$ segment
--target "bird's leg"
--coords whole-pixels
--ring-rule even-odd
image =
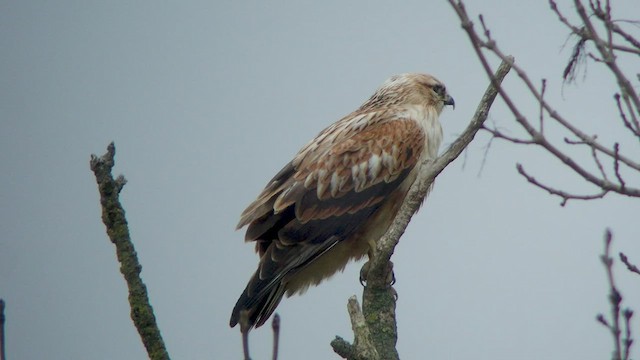
[[[370,261],[374,258],[376,249],[376,242],[369,239],[368,241],[369,247],[368,254],[367,252],[368,259],[362,267],[360,271],[360,274],[359,279],[360,283],[363,287],[367,285],[366,284],[370,267]]]

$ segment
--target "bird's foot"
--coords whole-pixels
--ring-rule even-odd
[[[393,262],[389,261],[388,271],[387,275],[386,282],[388,285],[388,286],[392,286],[395,284],[396,280],[395,274],[393,270],[393,266],[394,266]]]
[[[370,266],[370,262],[368,260],[362,267],[360,271],[360,274],[359,279],[360,283],[363,287],[366,286],[367,278]]]
[[[368,260],[362,267],[360,273],[359,280],[362,286],[366,286],[368,276],[370,267],[370,263]],[[387,274],[385,283],[389,286],[393,286],[396,282],[396,278],[393,269],[393,263],[389,260],[389,270]]]

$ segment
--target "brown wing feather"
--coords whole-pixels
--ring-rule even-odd
[[[265,215],[273,210],[273,203],[272,198],[283,191],[288,186],[292,183],[294,172],[295,174],[295,169],[292,163],[290,162],[274,176],[254,202],[253,202],[245,209],[241,215],[241,219],[235,229],[239,229],[255,220],[256,219]]]
[[[358,193],[382,182],[390,183],[398,177],[402,171],[415,166],[424,146],[424,132],[417,122],[404,120],[396,120],[373,126],[369,129],[356,134],[342,142],[337,144],[307,167],[299,169],[294,175],[295,182],[291,190],[283,193],[275,200],[274,207],[276,211],[282,211],[281,204],[295,204],[296,217],[303,222],[318,218],[322,219],[332,216],[338,216],[348,212],[355,212],[363,208],[377,204],[384,197],[364,197],[359,201],[331,201],[335,199],[339,199],[350,193]]]
[[[412,120],[398,119],[385,122],[374,122],[347,137],[325,136],[315,148],[319,153],[305,149],[306,153],[295,166],[293,162],[284,167],[268,185],[260,196],[243,213],[239,226],[248,225],[246,240],[255,241],[257,250],[261,257],[258,269],[249,282],[232,313],[230,325],[236,326],[241,310],[249,311],[250,325],[260,326],[272,313],[286,291],[287,282],[302,269],[337,244],[356,232],[359,228],[380,206],[386,197],[396,189],[415,166],[425,145],[425,136],[421,126]]]

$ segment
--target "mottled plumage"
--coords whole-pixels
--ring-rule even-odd
[[[260,260],[257,270],[251,278],[233,310],[230,321],[232,327],[238,323],[241,311],[247,310],[250,326],[259,327],[269,318],[285,293],[289,295],[303,292],[311,285],[317,285],[324,279],[343,269],[350,260],[362,258],[390,226],[418,172],[418,165],[426,158],[435,158],[442,139],[442,130],[437,118],[445,105],[454,105],[453,99],[446,93],[444,85],[428,74],[402,74],[390,78],[360,108],[328,127],[299,151],[297,155],[272,179],[254,202],[242,214],[237,229],[247,226],[245,241],[255,241]]]

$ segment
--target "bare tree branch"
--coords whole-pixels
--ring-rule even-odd
[[[390,283],[392,268],[391,257],[412,216],[416,213],[436,178],[448,164],[457,158],[473,139],[478,130],[481,129],[496,96],[499,85],[510,70],[513,58],[502,63],[490,78],[491,82],[479,104],[470,124],[452,145],[440,156],[436,159],[427,160],[421,164],[420,173],[409,191],[405,200],[393,223],[383,237],[378,241],[376,250],[369,262],[363,267],[362,272],[366,274],[366,283],[363,293],[363,313],[373,346],[370,353],[376,352],[380,359],[390,360],[399,359],[396,348],[397,334],[395,308],[397,295]],[[346,359],[364,359],[363,350],[349,344],[339,336],[332,343],[335,352]]]
[[[628,33],[623,30],[618,26],[614,23],[612,24],[612,28],[615,33],[619,35],[627,41],[633,46],[632,52],[637,54],[640,53],[640,42]]]
[[[375,310],[368,305],[375,302],[379,291],[385,292],[388,298],[390,288],[386,280],[386,270],[389,266],[389,261],[400,238],[404,232],[411,218],[417,211],[436,178],[445,167],[459,156],[472,140],[486,119],[490,108],[497,94],[498,87],[510,69],[513,59],[509,59],[500,65],[497,71],[491,77],[491,82],[484,95],[469,126],[450,147],[449,149],[434,161],[427,161],[421,165],[421,172],[407,195],[407,197],[393,223],[385,235],[378,241],[377,250],[371,263],[363,296],[365,317],[368,321],[372,318]],[[388,330],[392,327],[376,322],[373,327],[370,321],[371,332],[378,335],[381,330]],[[382,359],[393,359],[393,357],[387,357],[384,352],[380,352]],[[391,295],[395,308],[395,290]],[[397,335],[394,332],[392,341],[394,346]],[[395,326],[395,312],[389,312],[394,315],[392,320]],[[367,302],[367,298],[372,298],[371,302]]]
[[[618,142],[606,146],[598,140],[597,135],[589,135],[557,112],[545,97],[546,81],[542,79],[542,86],[538,89],[529,78],[525,71],[516,64],[512,64],[514,70],[538,106],[538,127],[525,116],[503,88],[499,87],[498,92],[520,126],[525,130],[529,136],[514,138],[495,128],[483,128],[493,135],[491,139],[499,138],[515,144],[533,145],[552,155],[563,163],[567,168],[598,188],[594,195],[578,195],[546,185],[525,171],[521,164],[516,164],[517,171],[532,185],[562,198],[561,206],[571,199],[589,200],[601,198],[611,192],[640,198],[640,187],[624,179],[623,175],[630,171],[635,176],[640,175],[640,165],[635,154],[631,157],[624,155]],[[588,0],[588,9],[581,0],[573,0],[581,25],[576,25],[570,22],[559,9],[555,0],[549,0],[549,5],[560,21],[578,39],[563,75],[564,83],[574,81],[579,67],[590,59],[601,65],[607,66],[616,81],[619,91],[614,97],[620,119],[616,124],[623,126],[635,137],[640,139],[640,102],[637,87],[633,86],[630,79],[621,69],[617,61],[618,55],[640,55],[640,43],[613,20],[610,0]],[[621,309],[622,296],[615,285],[613,274],[613,260],[610,255],[611,233],[608,229],[605,235],[605,251],[601,258],[607,273],[611,314],[609,319],[601,314],[596,317],[597,321],[608,329],[614,340],[613,360],[629,360],[632,342],[630,322],[633,312],[629,309]],[[505,62],[507,57],[498,46],[482,15],[477,16],[482,30],[476,31],[462,0],[449,0],[470,40],[478,58],[486,73],[491,74],[488,55],[493,55]],[[544,124],[550,121],[558,125],[569,136],[559,137],[567,145],[575,145],[588,151],[597,170],[593,173],[583,164],[584,160],[575,157],[556,144],[560,141],[544,133]],[[620,257],[630,271],[640,274],[640,270],[629,262],[622,253]],[[587,50],[589,45],[596,47],[594,53]],[[640,74],[636,75],[640,82]]]
[[[513,59],[508,59],[500,65],[495,74],[491,76],[491,83],[484,95],[469,126],[447,150],[435,160],[427,160],[421,165],[422,170],[412,189],[408,192],[407,198],[393,224],[387,232],[378,243],[376,255],[369,271],[369,275],[381,275],[383,270],[379,265],[389,260],[400,236],[404,231],[410,219],[417,210],[428,192],[434,180],[448,164],[455,160],[474,138],[477,131],[481,129],[496,95],[499,85],[512,67]],[[376,276],[377,279],[384,278]]]
[[[379,360],[380,357],[375,346],[372,341],[369,327],[362,312],[361,308],[355,295],[349,298],[347,307],[354,335],[353,346],[338,336],[331,344],[336,353],[346,359],[363,360]]]
[[[620,169],[621,164],[635,172],[640,174],[640,164],[620,152],[619,144],[609,148],[601,144],[596,137],[588,135],[558,113],[544,97],[546,86],[545,80],[539,91],[522,68],[515,64],[511,65],[539,106],[539,125],[537,130],[532,123],[519,109],[504,89],[499,88],[498,92],[514,116],[517,123],[524,128],[530,138],[526,139],[510,137],[495,129],[484,128],[494,136],[517,144],[531,144],[542,148],[559,160],[575,173],[601,190],[595,195],[572,195],[567,192],[542,185],[529,175],[520,170],[520,173],[530,182],[554,195],[561,196],[564,204],[569,199],[589,200],[599,198],[611,192],[634,197],[640,197],[640,188],[628,186],[622,177]],[[615,63],[613,44],[614,27],[610,14],[610,4],[592,6],[609,25],[609,29],[606,41],[594,35],[590,26],[577,27],[571,24],[558,9],[556,3],[552,0],[549,4],[562,23],[571,29],[580,39],[565,73],[575,71],[576,65],[584,44],[588,41],[600,43],[611,47],[608,53],[599,47],[599,54],[605,64],[610,67],[616,76],[623,76]],[[476,53],[487,74],[491,74],[489,61],[483,50],[493,54],[503,61],[508,61],[506,55],[502,52],[493,38],[484,18],[480,14],[479,19],[482,29],[482,37],[475,29],[461,0],[448,0],[460,19],[462,28],[467,32]],[[565,140],[567,144],[582,144],[588,147],[599,173],[593,173],[575,159],[553,143],[544,133],[544,112],[549,114],[549,118],[580,140],[576,141]],[[623,122],[635,135],[634,89],[627,89],[627,82],[617,79],[623,95],[621,95],[631,119],[623,118]],[[599,154],[604,154],[610,159],[617,183],[610,181]],[[619,105],[619,112],[624,115],[623,108]]]
[[[125,178],[121,175],[114,180],[111,172],[114,165],[115,147],[112,142],[103,157],[91,156],[90,166],[95,175],[99,190],[102,209],[102,219],[106,227],[107,233],[111,241],[116,247],[117,257],[120,264],[120,270],[126,280],[129,291],[129,302],[131,309],[131,317],[138,331],[150,359],[157,360],[168,360],[169,358],[148,297],[146,287],[140,277],[141,268],[132,242],[129,233],[125,212],[119,200],[119,194],[126,182]]]
[[[602,40],[595,29],[595,27],[580,0],[574,0],[574,4],[577,12],[584,24],[591,40],[598,50],[601,55],[603,60],[615,77],[622,91],[623,98],[628,99],[633,103],[636,110],[640,109],[640,98],[630,82],[619,67],[615,60],[615,56],[611,48],[607,46],[607,42]],[[607,8],[607,18],[610,18],[610,7]],[[593,11],[597,10],[592,7]]]

